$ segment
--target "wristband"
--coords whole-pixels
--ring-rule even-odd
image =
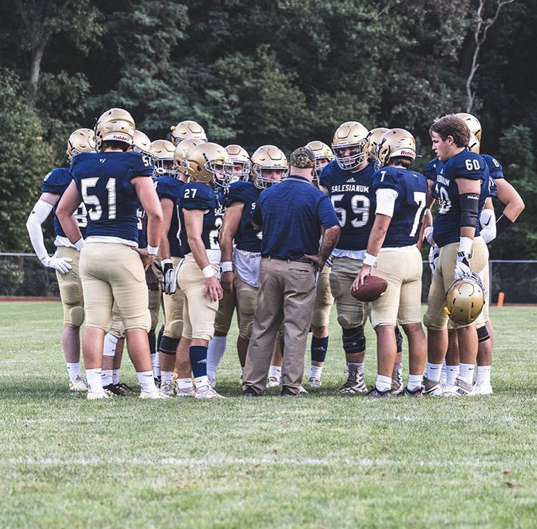
[[[513,224],[513,220],[512,222],[505,214],[502,214],[497,221],[496,224],[497,233],[498,235],[504,231]]]
[[[202,269],[203,274],[205,279],[211,278],[212,277],[216,275],[214,270],[212,266],[211,265],[207,265],[206,267]]]
[[[147,246],[147,251],[149,255],[156,256],[158,255],[159,246],[153,246],[149,244]]]
[[[40,261],[44,264],[50,259],[50,256],[47,254],[45,254],[45,255],[38,257]]]
[[[233,265],[232,261],[225,261],[221,263],[221,269],[223,273],[228,272],[232,272],[233,270]]]
[[[366,252],[365,257],[363,261],[363,264],[369,266],[374,267],[376,263],[377,259],[378,258]]]
[[[83,248],[85,243],[83,238],[81,238],[76,242],[75,241],[74,246],[79,252]]]

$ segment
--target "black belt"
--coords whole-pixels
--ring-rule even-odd
[[[312,260],[305,257],[295,259],[276,257],[278,256],[264,255],[263,258],[266,258],[270,260],[275,260],[291,262],[296,262],[309,264],[313,264]]]

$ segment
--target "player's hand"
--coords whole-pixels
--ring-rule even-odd
[[[456,280],[472,275],[472,271],[469,264],[471,257],[467,252],[457,252],[457,260],[455,268],[454,277],[455,281]]]
[[[66,274],[73,268],[70,264],[73,260],[70,258],[64,258],[56,257],[54,254],[52,257],[48,257],[42,260],[43,265],[46,267],[52,268],[56,270],[62,274]]]
[[[364,264],[351,286],[351,290],[356,291],[364,284],[365,277],[371,274],[371,271],[372,267]]]
[[[154,260],[155,260],[156,256],[148,254],[147,249],[134,248],[134,250],[138,252],[141,257],[144,266],[144,270],[146,270],[150,267]]]
[[[435,245],[431,246],[428,257],[429,262],[432,273],[434,273],[438,264],[440,249]]]
[[[223,288],[223,290],[229,293],[233,293],[234,282],[234,278],[235,276],[233,271],[226,271],[228,272],[223,272],[221,278],[221,284]]]
[[[213,302],[219,301],[223,296],[223,290],[219,280],[218,280],[216,276],[211,276],[213,277],[205,278],[205,282],[204,295],[209,297]]]
[[[155,291],[159,291],[159,280],[155,273],[151,267],[149,267],[146,271],[145,275],[146,279],[146,283],[148,287],[149,290],[155,292]]]
[[[304,255],[304,257],[311,260],[318,268],[321,272],[325,265],[325,262],[320,255],[321,254],[317,254],[315,255]]]

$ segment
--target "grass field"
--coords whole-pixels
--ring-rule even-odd
[[[164,402],[139,400],[133,397],[90,402],[67,391],[65,369],[60,348],[61,306],[58,302],[0,303],[0,527],[4,528],[149,528],[153,527],[238,528],[340,528],[417,528],[426,527],[537,528],[537,389],[536,364],[537,308],[513,307],[491,310],[497,335],[493,376],[494,396],[462,399],[369,399],[335,395],[335,389],[344,381],[344,363],[337,323],[333,318],[331,341],[321,391],[294,400],[272,396],[253,400],[239,397],[239,371],[231,335],[219,378],[219,390],[231,398],[221,401],[172,400]],[[372,332],[368,328],[369,354],[366,366],[369,385],[374,381],[375,359]],[[136,379],[129,361],[125,359],[122,380],[135,386]]]

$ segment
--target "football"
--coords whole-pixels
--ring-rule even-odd
[[[380,277],[370,275],[365,277],[363,285],[356,291],[351,289],[351,295],[360,301],[367,302],[375,301],[383,295],[387,288],[388,284],[386,280]]]

